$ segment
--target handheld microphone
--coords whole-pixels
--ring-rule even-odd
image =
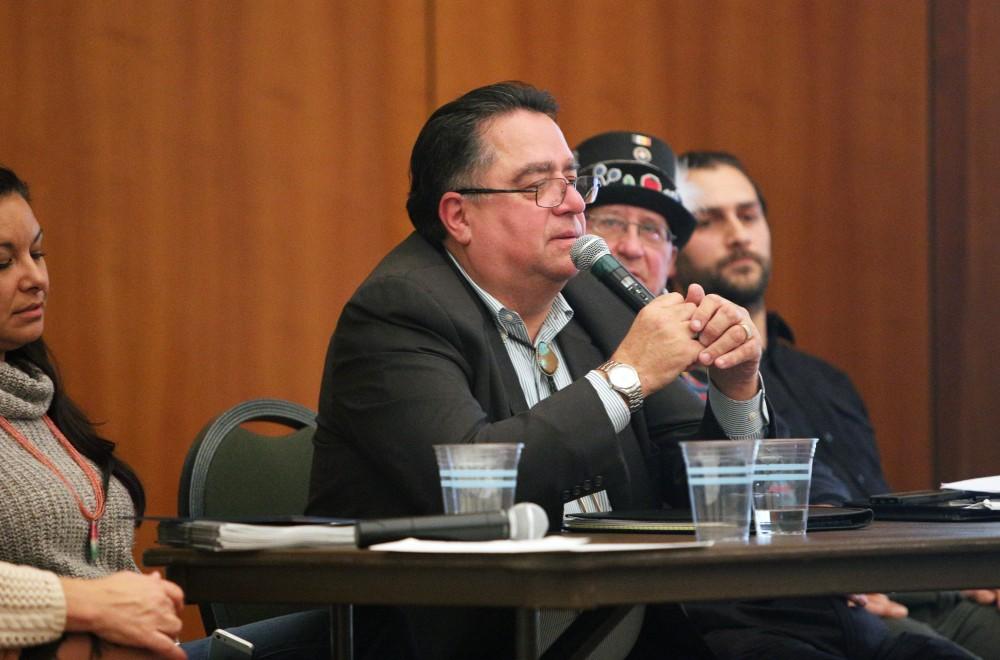
[[[477,541],[507,539],[535,539],[543,537],[548,529],[548,519],[544,509],[535,503],[525,502],[515,505],[506,511],[366,520],[359,520],[354,527],[357,547],[364,548],[375,544],[399,540],[410,537],[433,540]]]
[[[578,270],[589,270],[630,307],[637,312],[654,300],[653,294],[626,269],[611,253],[605,241],[600,237],[588,234],[576,240],[571,248],[570,257]]]

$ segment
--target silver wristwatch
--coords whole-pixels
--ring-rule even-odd
[[[635,368],[627,364],[620,363],[613,360],[609,360],[597,368],[598,371],[603,372],[610,386],[622,396],[631,412],[635,412],[642,407],[644,398],[639,377]]]

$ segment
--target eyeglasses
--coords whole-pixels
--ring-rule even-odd
[[[520,189],[467,188],[454,191],[462,195],[504,193],[534,193],[537,206],[544,208],[553,208],[563,203],[568,189],[571,185],[580,193],[586,204],[591,204],[596,199],[600,185],[599,178],[592,176],[582,176],[572,179],[568,179],[559,177],[544,179],[528,187]]]
[[[650,245],[660,246],[666,242],[675,243],[677,239],[676,235],[668,228],[653,222],[630,222],[614,217],[602,217],[588,216],[587,220],[590,227],[593,232],[607,239],[617,241],[627,234],[629,225],[633,225],[637,227],[640,240]]]

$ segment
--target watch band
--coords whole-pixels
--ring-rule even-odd
[[[602,372],[609,385],[622,396],[631,413],[634,413],[642,407],[644,401],[644,397],[638,375],[634,367],[613,360],[609,360],[597,368],[598,371]],[[615,367],[625,367],[633,375],[633,381],[627,385],[617,385],[612,381],[611,372]]]

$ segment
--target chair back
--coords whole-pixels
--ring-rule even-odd
[[[302,514],[306,508],[313,450],[312,439],[315,429],[315,413],[299,404],[276,399],[254,399],[235,405],[208,423],[197,436],[187,454],[182,471],[178,502],[179,516],[198,518],[240,518]],[[298,610],[303,606],[211,603],[200,605],[203,622],[208,633],[217,628],[227,628]],[[290,428],[290,433],[275,436],[260,434],[241,426],[247,423],[260,421],[279,424]]]

